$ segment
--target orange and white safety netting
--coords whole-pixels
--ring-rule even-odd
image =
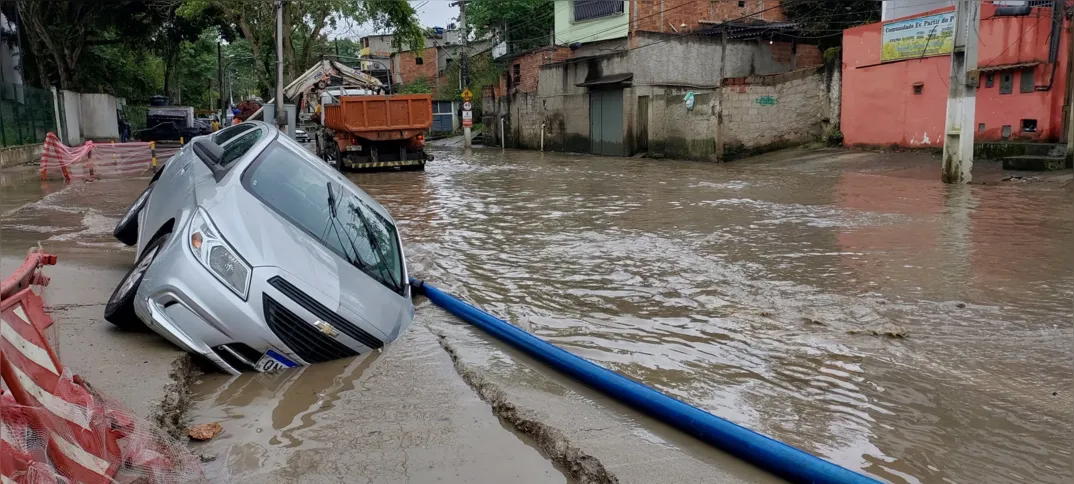
[[[179,483],[204,481],[203,473],[196,459],[184,446],[155,426],[131,413],[121,405],[98,393],[89,384],[61,363],[53,341],[47,337],[46,331],[53,323],[35,289],[47,283],[47,278],[38,277],[39,268],[24,264],[32,269],[4,279],[0,302],[0,450],[0,482],[5,484],[78,483],[96,484],[143,483]]]
[[[155,145],[150,142],[102,143],[88,141],[78,147],[69,147],[63,144],[55,134],[50,132],[47,136],[44,144],[40,168],[42,179],[46,179],[50,175],[57,177],[62,176],[66,181],[134,176],[150,172],[154,165],[155,157],[165,153],[155,153]],[[166,149],[169,157],[176,149]]]

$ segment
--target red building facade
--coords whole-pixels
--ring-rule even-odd
[[[1054,64],[1049,62],[1049,44],[1053,29],[1053,13],[1051,8],[1033,8],[1026,16],[996,16],[996,6],[982,2],[978,52],[979,86],[976,96],[975,140],[979,142],[1009,140],[1044,142],[1058,142],[1064,126],[1063,117],[1068,81],[1071,21],[1063,18],[1058,53]],[[950,7],[887,22],[865,25],[846,30],[843,35],[842,98],[841,127],[846,145],[872,146],[939,147],[943,145],[950,66],[950,54],[881,62],[883,25],[953,11]]]

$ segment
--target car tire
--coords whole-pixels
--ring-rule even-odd
[[[146,272],[170,234],[166,233],[157,236],[146,248],[136,263],[121,280],[107,301],[104,312],[104,319],[123,330],[132,331],[142,330],[146,327],[138,317],[134,308],[134,300],[139,286]]]
[[[117,223],[113,231],[114,237],[122,243],[128,246],[132,246],[137,243],[138,231],[138,217],[139,213],[145,205],[152,187],[152,183],[139,196],[124,215]]]

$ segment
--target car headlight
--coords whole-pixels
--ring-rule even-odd
[[[199,207],[192,218],[188,231],[187,242],[196,259],[223,283],[243,299],[247,298],[251,277],[251,268],[222,237],[205,211]]]

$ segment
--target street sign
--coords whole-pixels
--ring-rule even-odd
[[[462,99],[467,102],[471,101],[473,96],[472,93],[469,88],[465,88],[461,95]]]
[[[463,103],[462,109],[466,111],[468,111],[472,110],[472,103],[468,101],[467,101]]]
[[[472,119],[463,119],[462,125],[464,126],[462,127],[471,127],[473,123]]]
[[[492,55],[493,59],[497,59],[507,54],[507,42],[502,42],[492,47]]]
[[[470,110],[465,110],[463,111],[462,112],[462,116],[463,120],[472,120],[472,111]]]

